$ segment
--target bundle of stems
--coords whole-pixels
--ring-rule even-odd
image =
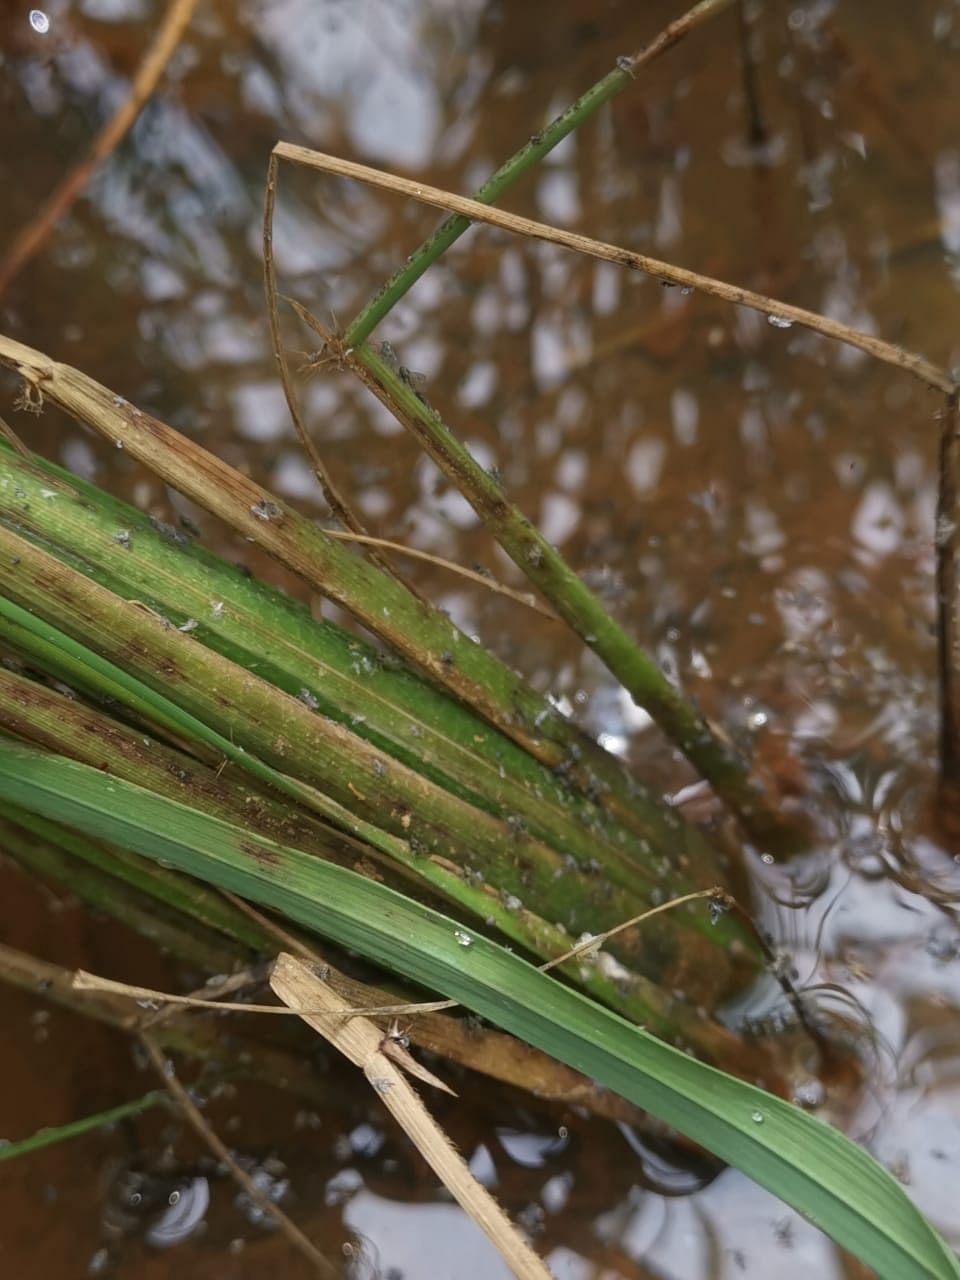
[[[49,467],[0,450],[0,635],[26,668],[64,682],[84,696],[76,702],[15,672],[0,672],[0,721],[8,731],[113,772],[349,866],[373,862],[381,875],[444,899],[547,961],[569,949],[571,936],[605,931],[665,900],[723,880],[720,861],[694,831],[649,801],[650,833],[640,838],[454,701],[405,670],[391,669],[374,650],[165,529]],[[643,933],[624,933],[608,944],[620,972],[570,963],[569,972],[608,1004],[729,1067],[743,1062],[743,1045],[714,1019],[698,1014],[758,970],[757,944],[733,916],[715,922],[692,905],[653,919]],[[179,758],[116,724],[118,713],[192,754]],[[675,860],[679,831],[698,856],[696,880],[686,859]]]

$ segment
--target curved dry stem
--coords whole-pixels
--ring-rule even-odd
[[[19,232],[0,264],[0,297],[4,294],[12,280],[43,246],[64,214],[82,193],[96,169],[114,150],[133,124],[147,101],[152,95],[196,8],[197,0],[171,0],[164,19],[135,76],[127,97],[97,135],[86,158],[70,171],[50,195],[36,216]]]
[[[361,541],[368,537],[365,527],[333,479],[310,436],[303,419],[281,340],[276,270],[273,248],[273,225],[278,175],[278,158],[271,154],[265,189],[262,232],[264,285],[273,356],[276,362],[285,398],[297,437],[309,461],[327,503],[335,518]],[[395,568],[389,560],[374,549],[369,553],[372,560],[419,598],[424,598]],[[378,545],[376,540],[372,540],[372,548]]]
[[[378,170],[281,141],[274,147],[275,156],[301,166],[387,190],[488,225],[636,270],[665,282],[760,312],[785,327],[796,325],[862,351],[884,363],[907,372],[929,386],[950,395],[957,389],[951,374],[921,356],[822,315],[628,249],[485,205],[478,201]]]
[[[530,594],[519,591],[481,573],[434,554],[393,541],[344,531],[326,530],[328,536],[344,541],[387,548],[403,555],[430,563],[477,583],[492,592],[503,595],[553,621],[558,621],[557,615],[551,610],[542,605]]]

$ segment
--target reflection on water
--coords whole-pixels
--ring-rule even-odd
[[[758,916],[826,1013],[859,1030],[871,1075],[860,1098],[840,1104],[811,1079],[797,1100],[834,1116],[888,1164],[953,1243],[959,1243],[951,1194],[960,1166],[960,942],[955,915],[960,870],[928,818],[936,745],[932,587],[937,399],[903,376],[803,331],[547,247],[476,229],[418,284],[376,335],[429,381],[429,398],[624,623],[745,747],[786,768],[788,745],[809,771],[824,844],[790,867],[755,863]],[[267,154],[277,136],[470,191],[533,130],[677,13],[678,4],[515,6],[435,0],[251,0],[239,5],[201,6],[159,93],[42,253],[0,301],[4,330],[81,367],[323,519],[326,509],[293,435],[269,354],[260,280],[260,206]],[[960,161],[953,108],[960,12],[951,2],[809,3],[764,7],[751,28],[765,142],[749,141],[733,18],[719,19],[672,52],[509,195],[509,207],[768,291],[951,364],[960,363],[954,319],[960,275]],[[476,1168],[567,1280],[598,1276],[714,1277],[860,1274],[817,1231],[734,1172],[680,1167],[626,1132],[539,1110],[463,1078],[459,1109],[441,1115]],[[352,1235],[356,1276],[493,1278],[504,1273],[489,1247],[438,1190],[346,1071],[327,1113],[296,1113],[288,1100],[244,1090],[212,1117],[248,1161],[282,1155],[288,1207],[334,1257]],[[105,1191],[90,1169],[166,1140],[147,1122],[18,1164],[11,1275],[137,1275],[297,1276],[304,1265],[215,1179],[175,1217],[190,1241],[162,1254],[134,1237],[104,1252]],[[4,242],[23,224],[123,96],[160,7],[134,0],[55,0],[39,12],[6,0],[3,42]],[[374,531],[522,584],[463,500],[360,386],[326,368],[301,385],[309,424],[340,480]],[[434,224],[434,214],[339,180],[284,173],[274,236],[283,290],[341,325]],[[691,778],[636,709],[562,629],[419,561],[409,572],[467,630],[483,637],[665,791],[689,800]],[[41,1006],[4,990],[0,1003],[23,1061],[5,1063],[6,1129],[24,1132],[108,1105],[139,1087],[123,1044],[54,1012],[40,1040],[26,1019]],[[5,871],[4,937],[39,954],[127,977],[165,977],[144,947]],[[51,413],[28,426],[47,453],[164,518],[187,513],[213,546],[263,572],[261,558],[130,461]],[[316,340],[289,319],[288,344],[306,360]],[[750,1015],[765,1017],[768,991],[751,994]]]

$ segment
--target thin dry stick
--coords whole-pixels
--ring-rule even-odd
[[[136,1002],[149,1005],[167,1005],[198,1009],[280,1016],[309,1016],[326,1014],[325,1007],[318,1008],[290,1009],[284,1006],[225,1001],[190,995],[177,995],[101,977],[78,969],[73,975],[72,986],[76,991],[115,995]],[[376,1007],[361,1006],[349,1009],[344,1016],[403,1015],[412,1012],[432,1012],[453,1007],[454,1002],[445,1000],[412,1004],[408,1002]]]
[[[950,374],[921,356],[819,314],[634,251],[497,209],[458,195],[378,170],[281,141],[274,147],[274,156],[316,171],[359,181],[515,234],[553,244],[593,257],[634,269],[671,284],[698,291],[759,312],[788,327],[795,324],[862,351],[887,364],[911,374],[927,385],[951,395],[957,388]]]
[[[310,1262],[317,1273],[332,1280],[337,1280],[341,1273],[316,1247],[277,1205],[268,1198],[236,1160],[199,1111],[174,1073],[170,1060],[166,1059],[149,1033],[142,1033],[140,1039],[155,1069],[190,1125],[219,1160],[229,1171],[236,1182],[270,1219],[275,1221],[279,1229],[295,1248]]]
[[[96,137],[86,158],[70,172],[48,198],[38,214],[17,236],[0,265],[0,297],[23,267],[42,247],[62,217],[83,191],[94,172],[113,151],[131,127],[145,104],[152,95],[196,8],[197,0],[171,0],[163,22],[138,69],[127,97]]]
[[[331,537],[345,541],[388,548],[398,553],[436,565],[479,584],[492,592],[503,595],[553,621],[559,621],[556,614],[527,593],[519,591],[481,573],[434,554],[393,541],[355,533],[327,529],[326,533]]]
[[[28,462],[33,463],[33,458],[28,448],[16,433],[2,417],[0,417],[0,436],[3,436],[12,447]]]
[[[601,948],[608,939],[659,914],[698,899],[708,898],[725,906],[733,900],[721,886],[714,887],[690,893],[670,900],[635,916],[600,934],[586,938],[564,953],[539,966],[540,972],[546,972],[585,952],[591,953]]]
[[[308,458],[332,514],[347,529],[360,539],[367,537],[365,527],[337,486],[314,444],[303,419],[283,347],[281,336],[275,261],[273,251],[273,226],[275,207],[278,160],[271,154],[265,190],[262,235],[264,284],[273,356],[277,365],[285,398],[297,437]],[[422,601],[423,596],[398,572],[389,559],[372,548],[370,558]]]
[[[326,1012],[325,1008],[316,1009],[228,1002],[197,995],[176,995],[100,977],[77,969],[72,984],[75,990],[109,993],[137,1001],[199,1009],[275,1015],[320,1016]],[[538,966],[540,972],[546,972],[586,952],[596,952],[612,937],[659,914],[700,899],[709,899],[729,909],[736,901],[719,885],[674,898],[620,923],[607,931],[584,939],[565,952]],[[377,1006],[343,1007],[337,1016],[345,1018],[429,1013],[456,1008],[458,1001],[403,1003]],[[222,891],[224,896],[247,913],[308,962],[316,962],[319,958],[308,946],[251,906],[227,891]],[[769,948],[761,937],[761,943],[769,954]]]
[[[220,1001],[225,996],[262,982],[266,976],[263,966],[258,966],[258,970],[247,968],[223,978],[212,980],[191,993],[195,998]],[[177,1014],[176,1004],[152,1001],[149,1003],[162,1003],[163,1007],[153,1012],[146,1012],[137,1025],[141,1031],[151,1030]]]
[[[436,1123],[412,1086],[386,1051],[382,1031],[364,1017],[345,1022],[342,1016],[344,1003],[299,960],[288,954],[280,954],[274,967],[270,985],[279,998],[292,1006],[323,999],[327,1006],[325,1015],[305,1017],[309,1025],[362,1070],[376,1093],[456,1200],[494,1244],[518,1280],[549,1280],[551,1273],[518,1232],[494,1198],[475,1178],[440,1126]]]

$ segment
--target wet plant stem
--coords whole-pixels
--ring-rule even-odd
[[[546,598],[557,613],[601,659],[616,678],[710,784],[754,839],[764,843],[776,838],[781,825],[751,778],[747,767],[718,729],[695,710],[650,657],[631,639],[559,553],[506,496],[498,479],[485,470],[420,396],[380,358],[368,344],[360,344],[346,359],[381,402],[395,414],[445,475],[463,493],[504,550]]]
[[[162,1091],[151,1091],[140,1098],[63,1125],[42,1129],[28,1138],[0,1145],[0,1163],[4,1162],[117,1123],[122,1120],[136,1116],[166,1102],[166,1094]]]
[[[448,841],[446,853],[415,849],[398,821],[398,834],[381,828],[375,821],[356,818],[345,806],[310,783],[288,775],[233,741],[231,732],[218,732],[139,679],[133,670],[121,673],[112,663],[0,595],[0,629],[18,623],[26,645],[30,636],[41,636],[49,647],[61,647],[74,656],[73,680],[87,667],[84,685],[135,707],[164,724],[188,731],[258,779],[367,842],[392,863],[540,958],[549,959],[569,949],[569,934],[551,920],[523,905],[515,894],[526,891],[520,883],[499,894],[490,883],[469,878],[451,857],[458,847]],[[713,1058],[738,1049],[736,1041],[717,1024],[701,1020],[654,981],[626,969],[616,980],[600,969],[569,964],[569,972],[597,998],[666,1036],[679,1035]],[[16,559],[15,576],[24,587],[35,563],[48,583],[62,574],[75,603],[86,597],[75,618],[91,609],[91,624],[100,634],[112,629],[125,653],[148,653],[166,638],[176,645],[180,669],[189,656],[207,662],[202,647],[135,608],[119,621],[129,606],[121,600],[110,604],[105,593],[24,543],[18,555],[0,554],[0,560]],[[339,769],[360,783],[356,795],[371,795],[399,776],[400,768],[394,763],[387,775],[364,778],[363,760],[370,749],[357,743],[358,755],[340,738]],[[623,920],[631,912],[623,907],[634,895],[614,891],[596,904],[596,916]],[[407,810],[414,815],[409,834],[429,835],[417,812],[428,802],[426,788],[411,775],[412,792]],[[226,702],[223,660],[215,660],[218,675],[197,672],[190,685],[216,690],[219,701]],[[465,821],[461,849],[470,850],[481,837],[478,814],[458,806]],[[498,836],[496,825],[490,827],[490,848],[504,855],[503,872],[515,871],[511,841]],[[328,784],[338,767],[332,755],[324,766],[322,742],[313,736],[310,753]],[[665,965],[682,941],[663,935],[660,958]],[[291,745],[294,739],[291,716],[302,704],[283,698],[287,711],[286,737]],[[547,876],[542,885],[548,894],[564,887],[565,876]],[[271,722],[273,712],[248,707],[250,720]],[[96,605],[121,610],[109,624]],[[157,652],[147,667],[158,661],[169,671],[169,663]],[[646,938],[643,949],[648,963],[652,939]],[[319,727],[320,717],[308,717],[304,723]],[[256,687],[255,681],[243,680],[248,693]],[[33,607],[46,608],[28,591]],[[12,536],[0,529],[0,544]],[[525,852],[532,856],[534,845],[527,843]],[[5,587],[20,593],[12,580]],[[582,886],[580,878],[570,881],[575,888]],[[544,848],[543,857],[556,857]]]
[[[590,118],[602,106],[630,87],[641,69],[671,48],[707,20],[730,8],[737,0],[703,0],[683,15],[669,24],[657,37],[635,55],[618,59],[615,67],[500,166],[474,194],[474,201],[491,206],[525,174],[532,169],[561,142]],[[423,274],[471,225],[471,219],[458,213],[446,219],[364,307],[346,329],[343,338],[345,347],[355,347],[366,339]]]
[[[628,778],[619,762],[579,729],[482,645],[474,644],[439,611],[415,600],[402,586],[350,552],[277,497],[163,423],[136,408],[88,376],[0,334],[0,362],[16,370],[24,380],[26,401],[39,410],[45,401],[55,403],[135,458],[173,487],[208,510],[344,608],[400,655],[513,741],[534,760],[556,772],[567,788],[591,799],[642,840],[662,842],[662,833],[673,833],[673,841],[705,850],[702,838],[673,811],[655,803],[638,782]],[[229,599],[222,595],[213,602],[224,605],[223,616],[233,613]],[[712,871],[700,883],[717,878]],[[18,524],[30,513],[21,511]]]

